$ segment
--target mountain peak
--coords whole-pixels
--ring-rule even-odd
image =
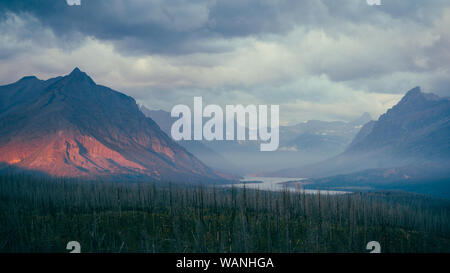
[[[421,91],[421,87],[419,86],[417,86],[413,88],[407,92],[408,95],[408,93],[412,94],[417,93],[422,93]]]
[[[367,112],[364,112],[362,115],[355,119],[351,121],[352,124],[363,125],[368,122],[372,120],[372,119],[371,115]]]
[[[35,76],[26,76],[22,77],[19,81],[19,82],[28,81],[35,81],[40,80]]]
[[[415,105],[424,103],[427,101],[435,101],[441,99],[436,95],[432,93],[424,93],[422,92],[420,87],[418,86],[408,91],[405,95],[401,100],[398,105]]]
[[[82,71],[77,67],[76,66],[70,74],[82,73]]]
[[[76,66],[68,76],[70,78],[75,79],[79,81],[86,81],[92,84],[96,84],[95,83],[86,73],[82,71],[77,67]]]
[[[418,86],[415,87],[407,92],[404,97],[405,98],[410,97],[414,97],[419,96],[424,94],[423,92],[422,94],[421,88]]]
[[[361,151],[369,149],[385,148],[401,156],[417,154],[422,148],[423,156],[425,152],[431,154],[439,154],[446,149],[448,150],[448,130],[449,102],[432,93],[423,93],[419,87],[415,87],[407,92],[400,102],[394,106],[381,116],[376,123],[358,144],[351,147],[352,148],[357,146],[357,150]],[[422,139],[420,142],[416,139]]]

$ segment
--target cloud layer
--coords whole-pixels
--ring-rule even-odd
[[[99,83],[107,85],[133,96],[150,107],[169,110],[176,103],[191,103],[194,96],[203,96],[205,103],[226,104],[280,104],[281,122],[292,123],[308,119],[350,119],[368,110],[375,117],[397,102],[408,89],[420,84],[426,92],[434,92],[444,96],[450,95],[450,3],[446,1],[382,1],[383,6],[370,6],[363,0],[335,1],[331,0],[279,1],[147,1],[85,0],[79,5],[70,6],[64,1],[9,1],[0,3],[0,84],[7,84],[25,75],[33,74],[45,78],[68,73],[76,65],[89,74]]]

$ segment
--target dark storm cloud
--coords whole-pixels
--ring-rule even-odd
[[[50,0],[12,1],[2,1],[0,5],[0,16],[4,19],[8,11],[18,14],[28,13],[35,17],[45,26],[49,27],[59,36],[65,39],[80,39],[80,34],[114,42],[117,48],[123,53],[140,54],[179,54],[201,52],[218,52],[230,50],[226,45],[215,43],[213,39],[253,36],[268,34],[282,34],[299,25],[311,28],[320,27],[336,33],[341,31],[338,21],[383,24],[379,17],[383,16],[428,22],[430,12],[438,16],[440,4],[444,2],[443,0],[428,1],[424,6],[423,1],[391,1],[385,0],[382,6],[376,7],[377,12],[363,0],[338,1],[332,0],[277,1],[265,0],[246,1],[238,0],[216,1],[148,1],[84,0],[80,6],[68,6],[65,0]]]
[[[381,0],[382,6],[369,6],[365,0],[307,0],[301,1],[281,0],[165,1],[81,0],[81,6],[68,6],[65,0],[0,1],[0,84],[10,83],[25,75],[36,75],[44,79],[68,73],[76,66],[87,72],[99,83],[127,93],[151,108],[162,108],[169,110],[174,103],[190,103],[193,96],[203,96],[208,103],[253,104],[281,104],[283,120],[296,122],[301,119],[348,119],[368,111],[375,117],[396,103],[407,90],[418,85],[427,91],[449,96],[450,60],[450,0]]]
[[[87,1],[83,1],[81,6],[68,6],[64,0],[57,1],[45,0],[38,1],[14,1],[2,2],[1,7],[2,18],[5,18],[8,12],[19,14],[30,14],[38,19],[43,25],[51,28],[58,36],[68,39],[79,33],[99,39],[117,42],[119,47],[125,50],[149,53],[164,53],[190,51],[189,44],[205,36],[204,32],[207,31],[201,18],[207,19],[207,10],[205,6],[178,1],[170,1],[171,5],[162,1]],[[184,49],[187,44],[188,48]]]

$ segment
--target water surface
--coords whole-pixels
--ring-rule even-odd
[[[228,185],[229,186],[239,187],[241,188],[245,187],[248,189],[254,189],[274,191],[281,191],[285,190],[305,192],[307,194],[318,194],[320,191],[320,194],[344,194],[349,192],[345,191],[323,190],[303,189],[301,182],[305,178],[291,178],[269,177],[253,177],[247,176],[240,180],[242,183],[238,184]],[[284,182],[294,182],[289,184],[292,186],[287,186]]]

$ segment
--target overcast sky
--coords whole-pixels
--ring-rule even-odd
[[[53,0],[31,1],[0,1],[0,84],[12,83],[25,75],[35,75],[42,79],[67,74],[76,66],[87,73],[97,82],[132,96],[140,103],[154,109],[170,110],[175,103],[191,104],[194,96],[203,96],[205,104],[280,104],[281,123],[293,123],[310,119],[337,120],[350,120],[367,111],[375,118],[396,103],[407,90],[420,85],[423,91],[450,96],[450,0],[382,0],[382,6],[369,6],[365,0],[338,1],[334,0],[277,1],[269,0],[250,1],[238,0],[213,1],[81,0],[81,5],[76,5],[79,1]]]

